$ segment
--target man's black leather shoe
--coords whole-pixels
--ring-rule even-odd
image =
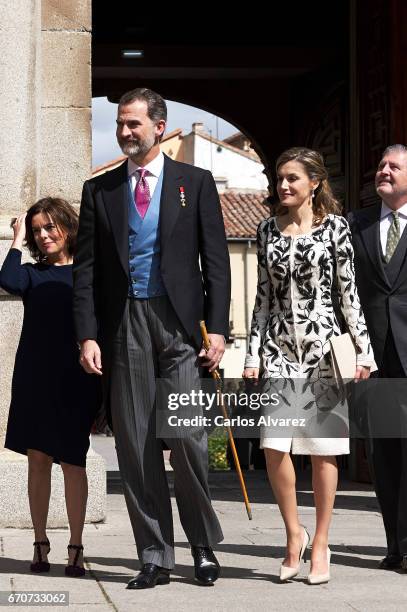
[[[388,555],[380,561],[379,565],[379,569],[392,570],[399,569],[401,566],[403,558],[401,555]]]
[[[130,580],[126,588],[129,589],[141,589],[152,588],[158,585],[168,584],[170,581],[170,570],[163,568],[151,563],[146,564],[144,564],[139,574]]]
[[[200,583],[206,585],[212,585],[218,578],[220,574],[220,566],[211,548],[207,547],[191,546],[191,552],[194,559],[195,575],[195,579]]]

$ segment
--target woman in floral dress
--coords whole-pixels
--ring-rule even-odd
[[[303,409],[310,396],[297,391],[301,386],[311,388],[317,410],[327,399],[326,389],[334,390],[329,338],[341,333],[332,303],[332,288],[336,284],[342,313],[357,350],[356,380],[368,378],[374,359],[355,283],[351,238],[347,221],[339,215],[340,209],[329,185],[327,172],[320,153],[304,148],[292,148],[281,154],[276,165],[279,202],[274,216],[260,223],[257,237],[258,259],[258,287],[252,322],[250,342],[243,377],[248,378],[274,378],[284,382],[296,390],[296,400]],[[349,453],[349,437],[270,437],[269,430],[263,429],[261,436],[261,446],[265,451],[269,479],[285,523],[287,535],[286,555],[280,569],[280,578],[283,582],[297,575],[310,538],[305,528],[299,523],[295,487],[295,473],[290,454],[310,454],[312,463],[312,478],[316,511],[316,529],[312,545],[311,566],[308,582],[314,584],[328,581],[330,553],[328,546],[328,533],[337,485],[336,455]]]

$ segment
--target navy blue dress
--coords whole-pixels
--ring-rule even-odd
[[[89,446],[89,434],[101,401],[100,380],[94,375],[86,375],[78,361],[79,353],[75,340],[72,309],[72,265],[57,266],[43,263],[29,263],[21,265],[21,251],[11,248],[4,262],[0,274],[0,286],[10,293],[22,297],[24,306],[24,320],[15,362],[12,385],[12,395],[6,435],[5,447],[19,453],[27,454],[27,449],[39,450],[52,457],[55,463],[63,462],[84,467]]]

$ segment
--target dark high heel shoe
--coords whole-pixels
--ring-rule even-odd
[[[80,553],[83,551],[83,545],[68,544],[68,555],[70,549],[76,550],[76,552],[72,566],[70,564],[65,567],[65,575],[71,577],[81,577],[85,575],[85,568],[77,565]]]
[[[45,546],[49,547],[46,554],[49,554],[50,550],[50,543],[47,537],[47,539],[43,541],[36,541],[32,544],[36,547],[37,556],[38,560],[31,563],[30,568],[31,572],[39,573],[44,572],[50,572],[50,563],[47,561],[43,561],[42,556],[41,546]]]

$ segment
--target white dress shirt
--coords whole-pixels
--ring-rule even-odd
[[[145,177],[148,184],[151,198],[152,198],[164,165],[164,155],[160,150],[160,153],[150,162],[143,167],[149,172]],[[137,183],[140,175],[135,172],[142,167],[135,164],[129,157],[128,162],[128,175],[130,179],[132,193],[134,194]]]
[[[390,208],[382,201],[381,213],[380,220],[380,241],[383,255],[386,251],[387,237],[388,231],[392,222],[393,218],[391,214],[394,211]],[[407,202],[397,210],[399,218],[400,228],[400,238],[407,224]]]

